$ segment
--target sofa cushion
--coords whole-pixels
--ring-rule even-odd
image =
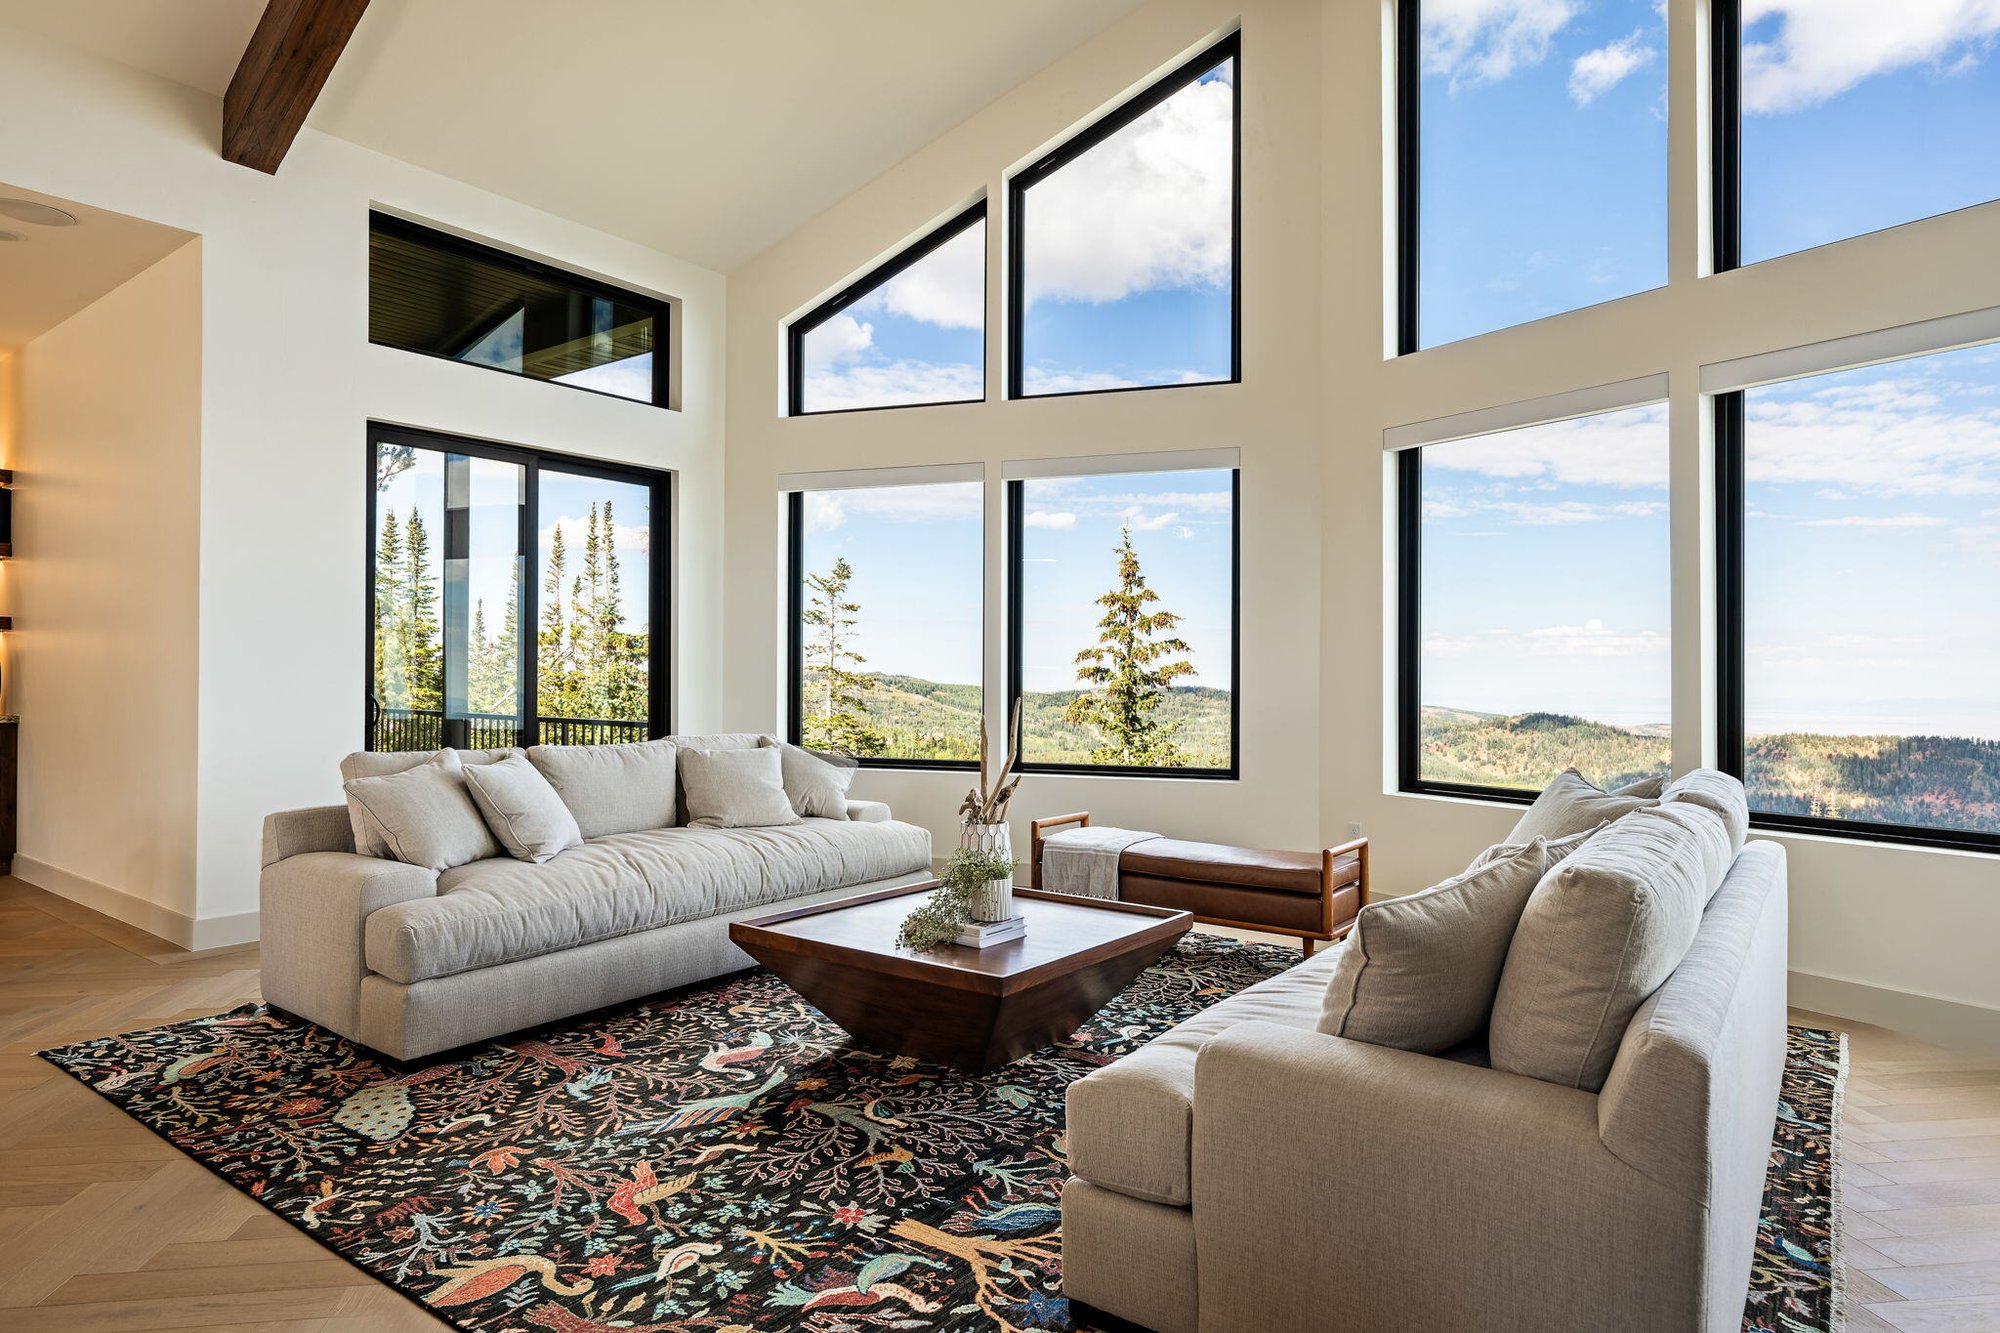
[[[564,746],[538,745],[527,750],[528,758],[552,786],[576,820],[584,839],[671,827],[676,821],[678,746],[670,739],[602,745]]]
[[[799,820],[784,786],[781,752],[771,747],[751,750],[688,750],[683,754],[681,779],[686,796],[685,816],[689,826],[721,829],[788,825]]]
[[[931,853],[928,831],[903,823],[809,820],[782,827],[732,830],[680,829],[643,831],[594,839],[538,865],[503,857],[460,867],[440,876],[438,896],[385,908],[367,918],[365,956],[371,971],[407,983],[543,954],[660,926],[783,901],[789,897],[929,869]]]
[[[1250,987],[1183,1021],[1136,1051],[1072,1084],[1067,1092],[1067,1136],[1072,1173],[1096,1185],[1152,1202],[1184,1207],[1190,1204],[1190,1162],[1196,1058],[1204,1043],[1241,1021],[1262,1020],[1311,1032],[1318,1023],[1328,980],[1345,946],[1337,946],[1285,972]]]
[[[463,774],[469,791],[492,832],[512,857],[538,863],[584,841],[577,821],[554,788],[526,755],[513,755],[491,764],[466,767]]]
[[[1543,877],[1522,913],[1502,973],[1488,1033],[1493,1068],[1595,1092],[1602,1089],[1631,1016],[1678,966],[1697,934],[1703,909],[1727,872],[1734,855],[1724,818],[1693,803],[1679,802],[1633,813],[1614,822]]]
[[[783,787],[795,813],[802,816],[847,819],[847,793],[858,767],[857,761],[847,756],[821,753],[769,737],[763,737],[764,746],[780,750]]]
[[[1538,837],[1556,840],[1599,827],[1603,823],[1658,803],[1663,785],[1661,779],[1649,779],[1605,792],[1572,767],[1553,780],[1537,797],[1504,841],[1509,844],[1525,844]]]
[[[1746,791],[1738,778],[1715,769],[1696,769],[1668,784],[1662,794],[1662,803],[1689,803],[1711,810],[1722,818],[1729,833],[1732,853],[1740,852],[1746,843],[1749,827]]]
[[[1474,1041],[1484,1033],[1517,921],[1545,871],[1581,844],[1586,835],[1552,844],[1542,839],[1509,849],[1471,870],[1425,891],[1372,904],[1360,910],[1352,936],[1342,948],[1325,996],[1320,1030],[1334,1036],[1434,1055]]]
[[[502,850],[473,801],[464,778],[464,766],[455,751],[444,750],[430,760],[399,772],[350,779],[343,784],[352,817],[371,845],[382,845],[391,858],[436,872],[502,854]]]
[[[425,751],[365,751],[349,753],[340,763],[340,776],[343,782],[358,778],[386,776],[403,772],[434,760],[443,750]],[[356,853],[394,860],[390,850],[378,837],[367,829],[361,815],[349,805]],[[494,762],[508,756],[523,753],[517,748],[506,748],[454,751],[461,763],[468,766]]]

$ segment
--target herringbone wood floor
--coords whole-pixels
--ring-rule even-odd
[[[216,1012],[259,997],[255,946],[192,954],[16,880],[0,878],[0,1327],[25,1329],[436,1330],[445,1326],[217,1178],[33,1054],[49,1045]],[[2000,1328],[2000,1060],[1955,1055],[1890,1033],[1802,1014],[1854,1033],[1845,1151],[1851,1333],[1941,1333]]]

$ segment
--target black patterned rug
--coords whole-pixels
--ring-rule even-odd
[[[338,1253],[461,1328],[492,1331],[803,1330],[1069,1330],[1060,1281],[1058,1189],[1066,1174],[1062,1130],[1065,1087],[1195,1012],[1298,961],[1294,950],[1192,934],[1069,1039],[980,1079],[858,1047],[773,976],[752,972],[421,1064],[398,1066],[311,1025],[259,1007],[46,1051],[42,1055]],[[1844,1051],[1838,1034],[1794,1028],[1746,1331],[1796,1333],[1829,1329],[1833,1302],[1833,1130]]]

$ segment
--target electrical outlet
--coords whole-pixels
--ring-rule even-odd
[[[1349,823],[1349,838],[1357,838],[1362,836],[1362,826],[1359,821]]]

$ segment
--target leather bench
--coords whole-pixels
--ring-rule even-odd
[[[1357,912],[1368,900],[1367,840],[1363,838],[1316,852],[1298,852],[1241,847],[1160,837],[1145,839],[1119,853],[1119,900],[1188,911],[1202,923],[1299,937],[1304,953],[1310,957],[1318,943],[1341,939],[1351,929]],[[1088,812],[1031,821],[1031,886],[1040,889],[1045,837],[1064,828],[1090,826]]]

